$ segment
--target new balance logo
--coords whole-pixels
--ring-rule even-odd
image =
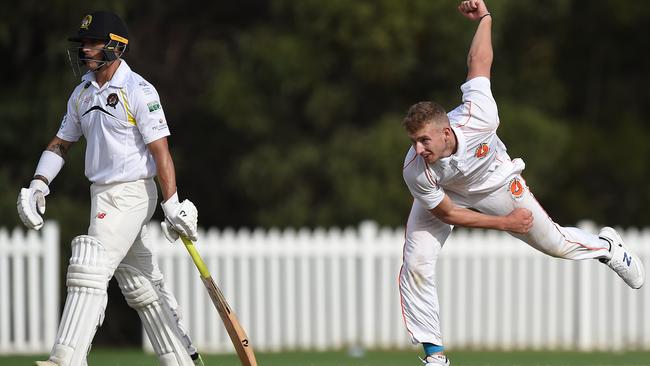
[[[627,252],[624,252],[623,261],[627,264],[628,268],[631,264],[632,258],[631,256],[628,256]]]

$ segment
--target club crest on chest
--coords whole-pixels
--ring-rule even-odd
[[[482,143],[476,148],[475,153],[475,157],[478,158],[482,158],[486,157],[490,149],[488,144],[486,143]]]
[[[114,108],[116,108],[116,106],[119,100],[117,95],[116,93],[112,93],[108,95],[106,102],[106,106],[110,106]]]

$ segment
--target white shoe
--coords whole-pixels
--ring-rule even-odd
[[[643,286],[645,278],[645,273],[642,261],[634,254],[630,250],[624,246],[623,241],[619,234],[612,227],[603,227],[599,233],[599,237],[609,242],[611,247],[610,250],[612,256],[610,260],[601,259],[600,261],[606,264],[620,276],[631,288],[638,289]]]
[[[35,366],[58,366],[57,364],[51,361],[47,360],[48,361],[37,361],[35,362]]]
[[[426,358],[422,360],[425,366],[449,366],[450,362],[448,358],[444,355],[438,354],[434,355],[430,355],[426,357]]]

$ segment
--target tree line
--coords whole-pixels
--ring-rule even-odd
[[[131,39],[127,63],[157,87],[172,130],[170,143],[177,167],[179,194],[197,203],[201,226],[346,226],[368,218],[390,226],[403,225],[412,201],[401,177],[401,164],[409,143],[399,124],[408,106],[419,100],[434,99],[451,109],[461,101],[459,87],[466,74],[465,56],[476,25],[456,14],[456,1],[405,0],[323,1],[258,0],[238,2],[97,2],[92,9],[83,1],[19,2],[12,13],[1,15],[0,34],[4,68],[0,93],[2,164],[0,172],[0,219],[3,227],[19,225],[14,202],[20,187],[28,183],[43,147],[55,133],[65,110],[65,102],[76,83],[65,54],[67,36],[75,32],[82,16],[94,9],[114,10],[129,24]],[[524,176],[538,198],[556,220],[568,225],[585,218],[612,225],[644,226],[649,220],[647,179],[648,129],[643,112],[649,97],[644,88],[648,80],[649,40],[644,36],[650,10],[624,2],[545,0],[532,5],[515,1],[497,0],[487,2],[494,16],[494,61],[492,83],[502,122],[499,133],[513,157],[523,157],[527,164]],[[71,236],[85,231],[88,220],[88,183],[83,175],[83,141],[74,146],[62,172],[53,183],[46,216],[60,221]]]

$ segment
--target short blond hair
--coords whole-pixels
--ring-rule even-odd
[[[409,108],[405,117],[402,122],[402,126],[410,133],[414,133],[421,129],[426,123],[437,123],[447,125],[449,122],[446,112],[442,106],[434,102],[428,101],[422,101],[424,102],[419,102],[413,105]]]

